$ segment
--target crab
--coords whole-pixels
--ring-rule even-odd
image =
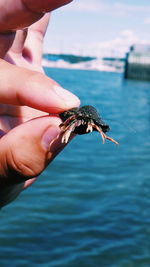
[[[93,131],[98,131],[100,134],[102,138],[102,143],[104,143],[106,139],[118,145],[118,142],[104,134],[110,130],[109,125],[103,122],[103,121],[97,111],[93,106],[87,105],[79,108],[73,108],[69,110],[59,114],[59,115],[63,122],[60,125],[62,136],[62,143],[67,143],[70,137],[71,133],[79,134],[80,135],[89,133]]]

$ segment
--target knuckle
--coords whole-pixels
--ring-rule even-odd
[[[8,175],[13,182],[13,183],[17,183],[22,182],[39,175],[41,172],[42,171],[41,164],[38,163],[40,162],[36,162],[29,159],[27,159],[23,156],[14,155],[16,154],[14,152],[10,150],[9,157],[8,171]]]

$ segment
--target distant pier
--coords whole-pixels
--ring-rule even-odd
[[[145,80],[150,81],[150,45],[133,45],[135,46],[131,46],[130,51],[127,53],[125,63],[125,69],[124,76],[127,80],[128,79]]]

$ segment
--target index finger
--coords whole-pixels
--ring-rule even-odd
[[[38,72],[33,71],[13,65],[4,61],[5,60],[0,60],[0,103],[4,104],[19,105],[23,105],[31,107],[49,113],[59,113],[65,110],[75,107],[79,106],[80,102],[78,98],[70,92],[65,89],[61,87],[54,81],[43,74]]]
[[[8,32],[27,27],[35,22],[41,18],[44,14],[45,13],[53,10],[72,1],[73,0],[21,0],[1,0],[0,3],[0,31],[1,33],[6,32]]]

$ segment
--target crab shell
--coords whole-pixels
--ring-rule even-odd
[[[72,132],[78,134],[85,134],[94,131],[98,131],[101,135],[104,144],[104,140],[107,139],[117,144],[118,144],[116,141],[109,137],[105,135],[106,132],[110,130],[109,126],[103,122],[100,116],[95,108],[91,106],[87,105],[80,108],[74,108],[70,110],[64,112],[60,114],[59,115],[63,122],[60,126],[63,135],[62,136],[62,143],[67,143]]]
[[[85,134],[90,132],[88,131],[87,133],[87,127],[88,123],[93,123],[93,124],[98,126],[101,127],[101,128],[104,133],[109,131],[110,130],[109,126],[102,121],[99,114],[95,108],[89,105],[78,108],[74,108],[68,111],[66,111],[62,113],[59,115],[63,122],[66,122],[64,121],[68,120],[68,126],[73,121],[82,121],[82,124],[78,126],[74,129],[74,133],[79,134]],[[92,130],[97,131],[96,127]],[[68,119],[70,118],[70,122]]]

